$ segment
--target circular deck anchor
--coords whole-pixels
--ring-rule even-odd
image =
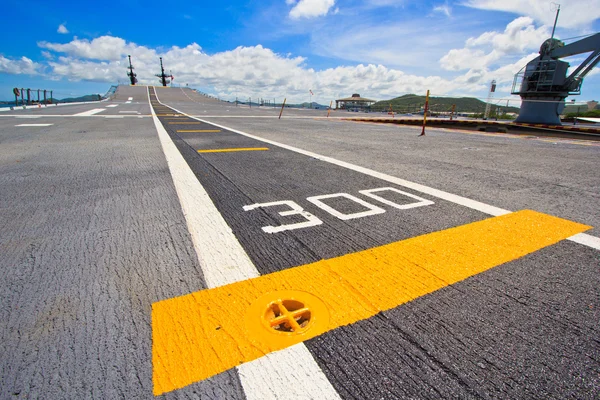
[[[298,343],[327,331],[329,320],[329,313],[324,303],[314,295],[303,291],[283,290],[264,294],[253,302],[246,314],[246,325],[251,339],[279,348]]]

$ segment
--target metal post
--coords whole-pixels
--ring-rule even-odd
[[[40,104],[40,89],[38,89],[37,92],[37,103]]]
[[[450,121],[454,120],[453,119],[453,118],[455,111],[456,105],[454,104],[453,103],[450,117]]]
[[[48,91],[44,90],[43,89],[44,99],[44,104],[47,104],[47,97],[46,92]]]
[[[425,136],[425,129],[427,117],[427,114],[429,106],[429,98],[430,92],[431,91],[427,90],[425,106],[424,107],[424,116],[422,130],[421,134],[418,136]]]
[[[284,101],[283,101],[281,110],[279,115],[279,119],[281,118],[286,101],[286,98],[284,98]]]
[[[24,88],[21,88],[21,105],[25,105],[25,101]]]
[[[553,39],[554,38],[555,30],[559,14],[560,10],[560,4],[557,4],[557,10],[553,27],[552,32],[551,39]]]
[[[29,87],[27,90],[27,105],[30,105],[31,103],[31,91]]]
[[[53,92],[51,89],[50,94],[50,103],[53,104]]]

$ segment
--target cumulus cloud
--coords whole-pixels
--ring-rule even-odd
[[[65,34],[69,33],[68,29],[66,28],[66,24],[64,23],[62,24],[60,24],[57,30],[58,33]]]
[[[486,10],[511,12],[520,15],[529,16],[541,23],[552,26],[554,21],[556,7],[551,1],[545,0],[467,0],[462,4],[469,7]],[[558,21],[558,26],[561,27],[575,29],[585,29],[594,21],[600,17],[600,0],[578,0],[570,3],[568,8],[565,3],[560,12],[560,17]]]
[[[38,75],[42,69],[42,65],[32,61],[32,60],[24,56],[19,59],[10,59],[0,55],[0,73],[15,74],[19,74]]]
[[[309,88],[315,93],[315,100],[326,101],[358,92],[365,96],[378,99],[394,97],[409,92],[424,93],[428,88],[437,94],[450,93],[454,90],[468,91],[479,89],[478,84],[471,85],[462,81],[455,81],[436,76],[420,76],[408,74],[400,70],[374,64],[336,67],[318,71],[306,66],[304,57],[280,54],[262,46],[241,47],[209,55],[196,42],[184,47],[176,46],[161,52],[114,37],[105,36],[91,41],[76,39],[68,43],[39,43],[41,47],[55,53],[53,59],[48,59],[47,64],[52,76],[77,81],[89,81],[113,83],[126,80],[127,54],[131,54],[134,67],[140,84],[156,84],[158,79],[153,76],[159,72],[159,57],[163,57],[165,69],[172,72],[178,83],[185,84],[229,98],[248,97],[278,98],[285,96],[292,101],[304,101]],[[115,46],[109,52],[107,43]]]
[[[105,60],[118,60],[132,47],[126,44],[125,40],[117,37],[109,36],[101,36],[90,41],[86,39],[81,40],[77,38],[69,43],[63,44],[44,42],[39,42],[37,46],[55,51],[69,54],[70,56],[90,59]]]
[[[547,26],[535,27],[533,19],[529,17],[519,17],[508,24],[503,32],[489,31],[475,37],[468,38],[465,43],[465,47],[461,49],[452,49],[440,59],[440,64],[445,70],[458,71],[472,69],[485,69],[512,57],[522,57],[524,53],[528,53],[539,48],[540,44],[551,35]]]
[[[294,5],[289,14],[290,18],[294,19],[307,18],[312,18],[326,15],[329,11],[335,4],[335,0],[286,0],[287,5]]]

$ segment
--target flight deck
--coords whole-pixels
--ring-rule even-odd
[[[427,128],[427,136],[419,136],[421,127],[361,123],[345,120],[346,112],[293,109],[254,107],[219,101],[185,88],[120,86],[111,100],[90,104],[0,112],[0,266],[4,278],[0,284],[0,398],[158,398],[247,399],[596,398],[600,392],[600,232],[600,147],[597,141]]]

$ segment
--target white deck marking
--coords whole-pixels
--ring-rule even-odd
[[[108,105],[105,107],[109,108],[113,108],[118,106],[118,104],[110,104],[112,105]]]
[[[54,124],[49,123],[47,124],[22,124],[14,125],[17,127],[42,127],[51,126]]]
[[[271,140],[258,137],[248,133],[196,117],[182,112],[173,107],[169,106],[177,112],[192,118],[250,138],[312,157],[317,159],[371,176],[433,196],[453,203],[458,204],[489,215],[496,216],[504,215],[512,212],[507,210],[436,189],[420,184],[412,182],[350,163],[301,149]],[[568,240],[596,249],[600,250],[600,238],[583,233],[572,236]]]
[[[568,238],[568,240],[599,250],[600,250],[600,238],[587,234],[581,233]]]
[[[207,286],[211,288],[259,276],[260,274],[210,198],[169,136],[151,107],[153,118],[168,164]],[[340,400],[339,396],[318,365],[304,344],[299,344],[238,367],[239,377],[248,400],[303,398],[315,398],[327,400]],[[148,101],[150,104],[150,97],[148,92]]]
[[[106,110],[105,108],[97,108],[99,109],[94,109],[79,113],[75,114],[72,115],[74,116],[89,116],[102,112]]]

